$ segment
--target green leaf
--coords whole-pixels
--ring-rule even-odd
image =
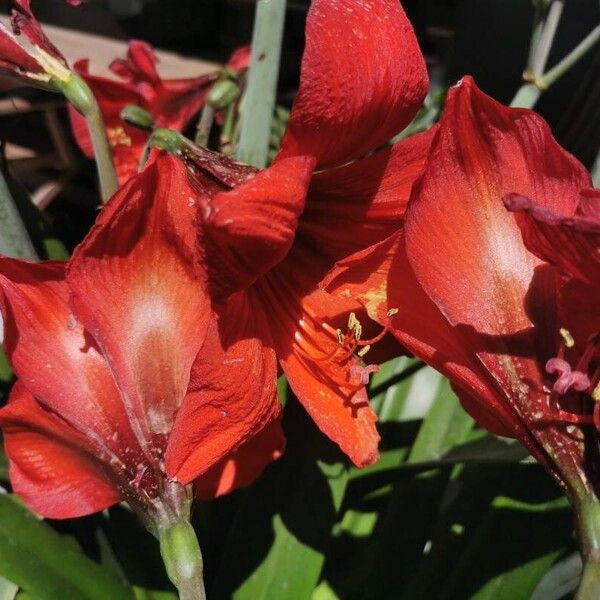
[[[282,459],[273,464],[245,495],[231,528],[222,557],[220,568],[209,595],[212,599],[256,600],[309,598],[318,582],[331,536],[348,480],[346,464],[337,448],[323,436],[296,401],[290,398],[285,407],[284,428],[288,442],[287,450]]]
[[[12,581],[37,600],[107,600],[134,600],[133,591],[108,572],[74,548],[68,539],[64,539],[48,525],[39,519],[8,495],[1,495],[0,500],[0,574]]]
[[[135,597],[136,600],[178,600],[178,596],[175,592],[163,591],[153,591],[137,587],[134,587]]]
[[[548,570],[539,582],[530,600],[559,600],[566,597],[577,589],[581,577],[582,569],[582,560],[579,552],[575,552],[557,563]]]
[[[439,388],[437,398],[421,427],[412,448],[407,462],[411,464],[425,461],[434,461],[440,459],[452,448],[466,439],[473,427],[474,421],[463,409],[458,399],[453,392],[448,381],[444,379]]]
[[[19,590],[18,586],[14,584],[8,580],[0,576],[0,600],[14,600]]]

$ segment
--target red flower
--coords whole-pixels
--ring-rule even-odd
[[[405,229],[382,243],[339,264],[326,283],[331,291],[366,300],[376,292],[387,288],[387,302],[370,303],[372,314],[382,320],[388,305],[398,310],[391,326],[400,343],[450,377],[464,405],[481,425],[501,435],[519,438],[573,495],[590,482],[582,473],[586,462],[581,441],[585,424],[591,422],[593,408],[589,396],[597,377],[597,344],[588,345],[589,334],[600,330],[597,290],[594,297],[567,294],[561,276],[526,248],[514,216],[505,209],[503,199],[512,194],[534,198],[538,208],[532,214],[542,218],[537,231],[542,254],[561,267],[571,248],[578,246],[589,194],[585,191],[577,214],[582,189],[591,186],[590,174],[557,144],[544,120],[531,111],[506,108],[480,92],[468,77],[452,90],[422,179],[415,187],[406,216]],[[561,326],[572,330],[576,340],[575,348],[568,349],[559,336]],[[576,353],[582,362],[571,372],[568,364],[547,361],[553,357],[568,358]],[[585,259],[571,256],[567,261],[574,273]],[[567,225],[571,225],[571,246],[561,249]],[[563,238],[552,236],[548,228],[562,229]],[[586,315],[597,313],[583,328],[583,308]],[[575,372],[581,368],[590,381],[586,381]],[[535,235],[525,226],[527,239]],[[553,212],[566,218],[551,218]]]
[[[116,59],[109,67],[121,80],[97,76],[89,72],[89,60],[78,60],[73,68],[86,81],[98,101],[105,123],[109,140],[113,149],[113,157],[120,184],[124,183],[136,170],[148,137],[143,131],[125,123],[119,115],[126,105],[139,105],[153,116],[157,126],[182,131],[203,105],[210,88],[219,76],[217,72],[195,78],[163,80],[156,70],[157,58],[153,50],[147,43],[135,40],[130,42],[126,59]],[[93,158],[94,154],[86,121],[76,110],[70,107],[69,111],[75,138],[86,156]],[[243,47],[234,52],[227,66],[232,70],[239,73],[249,68],[250,47]]]
[[[23,32],[33,47],[30,51],[23,47],[15,36],[0,22],[0,69],[4,70],[8,75],[24,79],[32,85],[50,85],[53,77],[66,78],[69,74],[68,66],[64,57],[46,36],[30,8],[30,0],[13,0],[13,8],[11,16],[11,23],[14,34],[19,35]]]
[[[121,189],[101,213],[95,226],[68,263],[32,263],[4,258],[0,259],[0,282],[5,333],[4,347],[18,378],[7,406],[0,410],[0,415],[13,488],[33,510],[49,518],[69,518],[96,512],[124,499],[151,523],[161,519],[161,511],[175,510],[184,485],[195,480],[197,493],[204,497],[222,494],[255,478],[269,461],[281,454],[283,440],[277,419],[280,411],[272,371],[275,367],[275,354],[254,339],[255,323],[247,319],[235,298],[227,304],[226,318],[215,322],[196,253],[196,207],[181,164],[163,155]]]
[[[339,445],[358,466],[378,460],[376,417],[369,404],[365,386],[374,367],[364,366],[362,358],[369,349],[368,331],[362,332],[361,306],[350,298],[333,299],[319,289],[317,284],[338,259],[388,235],[398,227],[413,183],[422,168],[432,135],[420,135],[364,158],[404,128],[416,114],[427,88],[426,69],[410,24],[397,0],[372,3],[343,0],[314,0],[309,12],[300,88],[278,158],[272,166],[261,173],[200,149],[186,152],[203,211],[201,227],[201,252],[207,263],[214,303],[235,300],[247,306],[246,314],[266,348],[274,347],[291,387],[320,429]]]

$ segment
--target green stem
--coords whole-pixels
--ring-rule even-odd
[[[286,8],[286,0],[259,0],[256,7],[252,46],[251,66],[248,77],[248,85],[244,99],[241,120],[240,141],[236,156],[239,160],[258,167],[264,167],[267,163],[271,125],[274,110]]]
[[[205,104],[201,113],[200,119],[198,120],[195,138],[195,143],[200,146],[207,146],[210,137],[210,133],[212,128],[216,113],[215,109],[210,104]]]
[[[532,83],[526,83],[519,89],[510,104],[511,107],[516,108],[533,108],[542,94],[542,90]]]
[[[583,573],[575,600],[597,600],[600,596],[600,503],[595,499],[587,498],[577,506],[579,540],[583,561]]]
[[[171,524],[159,531],[159,538],[161,554],[169,577],[178,590],[180,600],[206,600],[203,578],[203,561],[200,547],[194,530],[188,519],[184,518]]]
[[[553,0],[549,8],[547,16],[544,22],[543,28],[539,34],[536,47],[532,53],[531,60],[531,70],[534,76],[539,76],[544,72],[553,43],[558,26],[564,7],[564,0]]]
[[[79,112],[86,118],[92,142],[99,178],[102,199],[105,203],[118,189],[118,183],[109,142],[107,136],[104,121],[98,104],[91,90],[84,80],[73,72],[68,79],[55,81],[56,85]]]
[[[597,155],[593,165],[591,171],[593,182],[595,188],[600,188],[600,150]]]
[[[542,76],[540,80],[540,87],[545,90],[554,83],[576,64],[589,50],[593,48],[600,39],[600,25],[598,25],[565,57],[554,67]]]
[[[598,25],[566,56],[562,60],[546,73],[535,75],[532,82],[524,84],[518,91],[511,103],[511,107],[526,108],[533,108],[543,92],[550,88],[554,83],[568,71],[590,50],[600,41],[600,25]]]

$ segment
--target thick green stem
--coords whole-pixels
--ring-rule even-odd
[[[248,84],[243,103],[241,118],[240,143],[236,155],[238,160],[259,167],[264,167],[267,162],[270,135],[274,109],[283,31],[286,9],[286,0],[259,0],[256,6],[250,71],[248,77]]]
[[[203,560],[199,544],[193,528],[189,521],[185,518],[171,524],[159,532],[160,550],[169,578],[178,590],[180,600],[205,600],[206,596],[203,581]]]
[[[597,600],[600,596],[600,503],[594,498],[586,498],[576,506],[579,538],[583,562],[583,573],[575,600]]]
[[[532,83],[527,83],[520,88],[510,104],[511,107],[516,108],[528,108],[530,109],[534,107],[541,95],[542,90]]]
[[[107,136],[104,121],[98,103],[86,82],[73,72],[67,79],[54,81],[57,86],[76,109],[86,118],[92,142],[99,178],[102,199],[105,203],[118,189],[118,183],[109,142]]]
[[[150,532],[159,540],[160,550],[167,573],[171,581],[178,591],[180,600],[202,600],[206,598],[203,579],[203,560],[196,534],[190,522],[190,514],[193,494],[191,487],[170,481],[164,481],[162,492],[159,498],[149,504],[130,502],[131,506]]]

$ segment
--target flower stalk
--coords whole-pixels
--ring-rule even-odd
[[[203,578],[203,559],[198,541],[188,515],[170,524],[159,532],[160,550],[169,578],[178,590],[180,600],[206,600]]]
[[[564,0],[554,0],[551,4],[545,19],[539,15],[544,9],[540,7],[536,8],[536,16],[527,67],[524,73],[525,84],[518,91],[511,103],[511,107],[528,108],[533,108],[543,92],[549,89],[555,82],[572,68],[600,39],[600,26],[595,27],[576,47],[552,68],[545,72],[549,55],[564,6]]]
[[[592,600],[600,597],[600,504],[595,497],[588,495],[579,504],[576,509],[578,517],[578,529],[583,561],[583,571],[578,591],[575,600]]]
[[[237,159],[248,164],[261,168],[267,164],[271,126],[274,110],[283,32],[286,10],[286,0],[259,0],[256,7],[252,45],[251,65],[248,77],[248,84],[241,113],[240,140],[236,155]]]
[[[99,179],[102,199],[105,203],[119,188],[110,145],[108,139],[104,122],[100,108],[92,92],[86,82],[78,75],[71,73],[70,77],[54,81],[56,85],[74,107],[86,118],[94,151]]]

